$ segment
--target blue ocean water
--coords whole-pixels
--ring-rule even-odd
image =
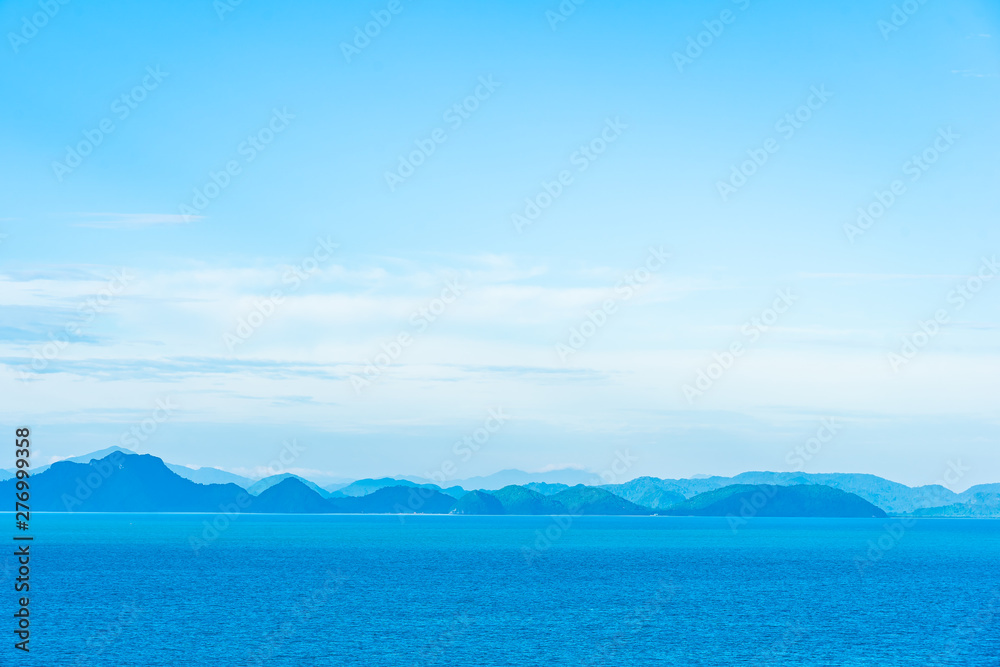
[[[0,661],[6,665],[225,665],[1000,665],[1000,520],[922,520],[754,519],[734,531],[725,519],[646,517],[280,516],[241,515],[219,523],[223,530],[206,529],[210,515],[87,515],[33,514],[30,655],[12,650],[14,619],[8,612]],[[4,560],[3,608],[14,611],[13,557]],[[203,540],[196,551],[190,538]]]

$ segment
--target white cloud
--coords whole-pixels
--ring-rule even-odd
[[[371,432],[389,424],[401,427],[442,424],[491,404],[510,405],[524,418],[568,428],[614,431],[626,420],[630,429],[656,429],[663,412],[758,411],[772,409],[863,411],[878,414],[983,415],[993,409],[987,398],[1000,361],[977,341],[987,340],[992,322],[978,334],[956,321],[897,376],[890,373],[885,355],[898,344],[899,322],[862,326],[797,311],[766,333],[704,398],[689,406],[680,390],[734,338],[747,312],[745,304],[760,297],[744,287],[664,272],[642,287],[579,352],[563,363],[554,349],[597,303],[614,293],[607,280],[522,268],[511,260],[491,258],[484,264],[431,271],[388,272],[382,267],[325,266],[292,292],[250,339],[229,353],[221,338],[253,310],[255,301],[281,285],[281,267],[187,268],[159,272],[136,270],[136,280],[86,327],[92,338],[73,342],[32,382],[17,381],[15,362],[0,384],[14,411],[73,421],[108,421],[109,410],[144,410],[156,396],[183,396],[181,421],[307,423],[336,430]],[[64,310],[105,286],[92,278],[98,268],[72,274],[61,269],[57,278],[5,276],[0,283],[3,305],[12,305],[9,325],[37,331],[40,309]],[[463,272],[475,275],[465,294],[422,333],[412,331],[409,315],[438,294],[446,276]],[[414,343],[359,397],[347,380],[402,330],[414,334]],[[31,344],[0,341],[0,357],[31,361]],[[823,310],[840,311],[821,299]],[[874,285],[885,277],[865,276]]]

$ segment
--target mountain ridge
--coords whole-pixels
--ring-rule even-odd
[[[1000,483],[978,484],[958,494],[940,485],[911,487],[866,473],[794,473],[750,471],[731,477],[716,476],[687,479],[664,479],[647,476],[616,484],[591,485],[531,482],[494,489],[466,489],[460,486],[441,487],[436,484],[389,478],[356,480],[331,492],[308,479],[288,473],[272,476],[249,485],[250,496],[259,497],[265,489],[295,478],[323,500],[344,501],[321,506],[334,512],[355,511],[366,514],[390,496],[402,501],[404,508],[411,504],[411,496],[434,498],[432,505],[447,514],[469,491],[484,491],[497,498],[505,513],[548,514],[585,508],[587,512],[626,513],[658,513],[703,493],[740,484],[782,486],[818,485],[852,494],[892,515],[1000,517]],[[116,492],[137,494],[130,508],[153,508],[170,496],[148,494],[162,484],[183,496],[168,511],[204,511],[204,499],[211,497],[223,502],[232,500],[244,488],[236,484],[199,483],[178,472],[178,467],[153,456],[115,447],[91,454],[61,461],[32,471],[43,497],[32,509],[58,511],[68,503],[76,507],[75,493],[95,496],[85,504],[106,512],[108,491],[116,489],[118,482],[89,492],[85,484],[80,490],[62,489],[63,503],[43,499],[47,488],[69,484],[75,476],[93,474],[86,466],[98,466],[96,479],[103,480],[101,471],[107,471],[110,459],[116,464],[126,463],[151,476],[150,489],[131,482]],[[385,489],[396,489],[367,502],[355,501]],[[156,460],[163,469],[152,474],[149,462]],[[301,498],[305,507],[314,507],[313,499]],[[623,502],[594,493],[596,488]],[[276,502],[270,494],[259,506]],[[178,485],[181,479],[195,487]],[[107,452],[106,456],[98,460],[94,455]],[[479,497],[480,501],[492,504],[492,500]],[[178,479],[164,477],[167,471]],[[217,487],[232,487],[221,493]],[[194,470],[183,466],[181,472]],[[593,510],[603,504],[604,510]]]

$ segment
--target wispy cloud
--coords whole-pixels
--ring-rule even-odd
[[[951,70],[951,73],[960,75],[964,77],[987,78],[994,78],[1000,76],[996,73],[992,73],[988,74],[966,69],[967,70]]]
[[[880,273],[847,273],[827,272],[823,273],[815,272],[800,272],[796,276],[806,279],[839,279],[873,281],[906,280],[923,280],[958,279],[967,277],[961,274],[902,274]]]
[[[185,224],[192,220],[200,220],[205,216],[186,216],[175,214],[129,213],[78,213],[77,215],[90,219],[76,223],[74,226],[96,228],[136,228],[163,225]]]

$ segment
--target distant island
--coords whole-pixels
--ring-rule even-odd
[[[323,488],[313,482],[288,473],[251,482],[201,483],[181,474],[186,471],[201,478],[231,474],[211,469],[196,470],[168,464],[156,457],[116,449],[46,466],[32,473],[32,510],[56,512],[203,512],[236,511],[249,513],[521,515],[714,516],[746,520],[753,517],[810,517],[883,518],[891,514],[930,517],[1000,517],[1000,484],[980,485],[958,495],[943,487],[910,487],[869,475],[848,474],[746,473],[733,478],[712,477],[678,480],[641,477],[622,484],[597,485],[545,483],[508,484],[500,488],[467,489],[457,485],[448,487],[393,478],[367,479]],[[0,492],[14,493],[15,479],[0,481]]]
[[[823,485],[784,485],[727,485],[717,490],[702,493],[664,509],[661,513],[670,516],[738,516],[743,518],[758,517],[831,517],[884,518],[888,515],[881,509],[857,495]]]

